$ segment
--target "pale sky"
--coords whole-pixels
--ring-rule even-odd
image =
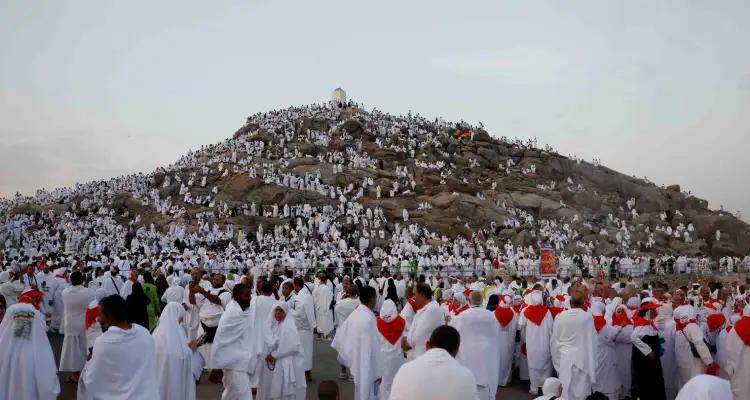
[[[241,126],[248,115],[273,109],[328,100],[331,90],[340,85],[359,103],[397,114],[412,110],[427,116],[483,123],[493,135],[525,138],[534,137],[566,154],[601,159],[603,164],[626,174],[645,176],[660,185],[678,183],[715,207],[742,211],[745,221],[750,214],[750,28],[750,4],[746,1],[474,1],[187,1],[0,1],[0,196],[142,171],[169,164],[190,149],[225,139]]]

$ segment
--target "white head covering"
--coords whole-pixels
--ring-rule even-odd
[[[603,316],[605,312],[606,307],[604,303],[602,302],[593,302],[591,305],[591,309],[592,315],[597,316]]]
[[[264,325],[262,359],[269,354],[290,354],[296,351],[298,355],[276,359],[274,371],[280,370],[280,379],[272,379],[267,395],[271,398],[283,398],[296,394],[296,387],[301,383],[296,383],[295,364],[295,358],[302,357],[302,344],[293,318],[289,316],[289,304],[283,301],[278,301],[271,310]],[[283,321],[277,321],[274,314],[276,309],[282,309],[287,314]],[[269,368],[266,362],[262,361],[261,368]]]
[[[180,321],[185,316],[185,310],[181,304],[172,302],[167,304],[159,317],[158,324],[153,333],[157,356],[157,364],[162,364],[164,357],[189,357],[191,352],[187,344],[188,343],[185,331]]]
[[[702,374],[694,377],[687,382],[682,388],[677,396],[676,400],[703,400],[707,399],[716,400],[733,400],[730,382],[724,379],[709,375]]]
[[[673,313],[673,318],[683,323],[687,323],[690,320],[695,318],[695,309],[690,305],[683,305],[676,308]]]
[[[536,305],[542,305],[544,301],[544,299],[542,293],[538,291],[533,291],[535,292],[530,293],[525,297],[524,301],[529,305],[535,306]]]
[[[383,303],[380,309],[380,316],[385,322],[390,322],[398,316],[398,311],[396,306],[394,302],[390,299],[386,299]]]
[[[3,271],[1,272],[0,273],[0,284],[7,282],[10,280],[10,272],[8,271]]]
[[[453,299],[459,302],[459,306],[462,306],[466,304],[466,299],[463,293],[456,293],[455,295],[454,293]]]
[[[180,278],[176,276],[172,276],[170,279],[170,285],[171,287],[180,286],[181,280]]]
[[[639,308],[641,303],[641,301],[639,297],[637,296],[633,296],[629,298],[627,302],[627,307],[632,309]]]
[[[501,295],[498,300],[498,307],[505,308],[510,308],[513,304],[513,297],[509,295],[505,294],[507,295]]]
[[[550,377],[545,380],[543,384],[542,391],[543,395],[549,397],[555,397],[555,396],[559,397],[562,393],[562,385],[559,379],[554,377]]]
[[[43,316],[31,304],[17,303],[7,309],[0,326],[0,381],[3,385],[0,389],[0,397],[4,398],[27,399],[39,398],[44,399],[55,399],[60,391],[55,360],[49,340],[46,334],[46,328]],[[12,378],[21,376],[25,379]]]

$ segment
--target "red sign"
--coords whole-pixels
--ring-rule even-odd
[[[556,276],[555,250],[549,248],[541,248],[540,251],[540,276]]]

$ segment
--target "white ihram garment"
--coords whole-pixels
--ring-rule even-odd
[[[85,313],[89,303],[95,299],[94,291],[88,288],[79,285],[66,287],[63,291],[62,296],[64,306],[64,310],[62,330],[64,333],[64,337],[60,361],[59,371],[74,372],[81,371],[86,363],[87,348],[84,321],[85,319]]]

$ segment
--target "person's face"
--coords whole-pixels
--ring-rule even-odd
[[[32,276],[34,272],[34,266],[30,266],[32,265],[26,267],[26,273],[28,276]]]
[[[192,281],[197,283],[198,282],[201,280],[201,275],[200,271],[196,270],[193,270],[191,273],[191,279]]]
[[[218,288],[224,285],[224,276],[219,274],[216,274],[212,276],[212,285],[214,288]]]
[[[722,301],[726,301],[729,296],[730,292],[730,289],[726,288],[722,288],[719,292],[718,297],[718,299]]]
[[[708,288],[706,287],[702,287],[700,291],[700,294],[702,298],[704,301],[708,300],[710,296],[710,292]]]
[[[347,280],[345,280],[342,284],[343,292],[347,293],[350,287],[351,287],[351,283]]]
[[[286,313],[283,308],[279,307],[278,307],[274,309],[274,317],[276,321],[281,322],[285,319],[286,315]]]
[[[684,294],[682,290],[678,290],[673,293],[672,298],[673,308],[675,308],[684,304]]]
[[[240,291],[237,298],[235,299],[238,303],[246,305],[250,305],[249,304],[251,300],[251,292],[249,289],[245,289]]]
[[[291,294],[293,289],[293,285],[289,283],[282,285],[281,291],[284,298],[288,297]]]

